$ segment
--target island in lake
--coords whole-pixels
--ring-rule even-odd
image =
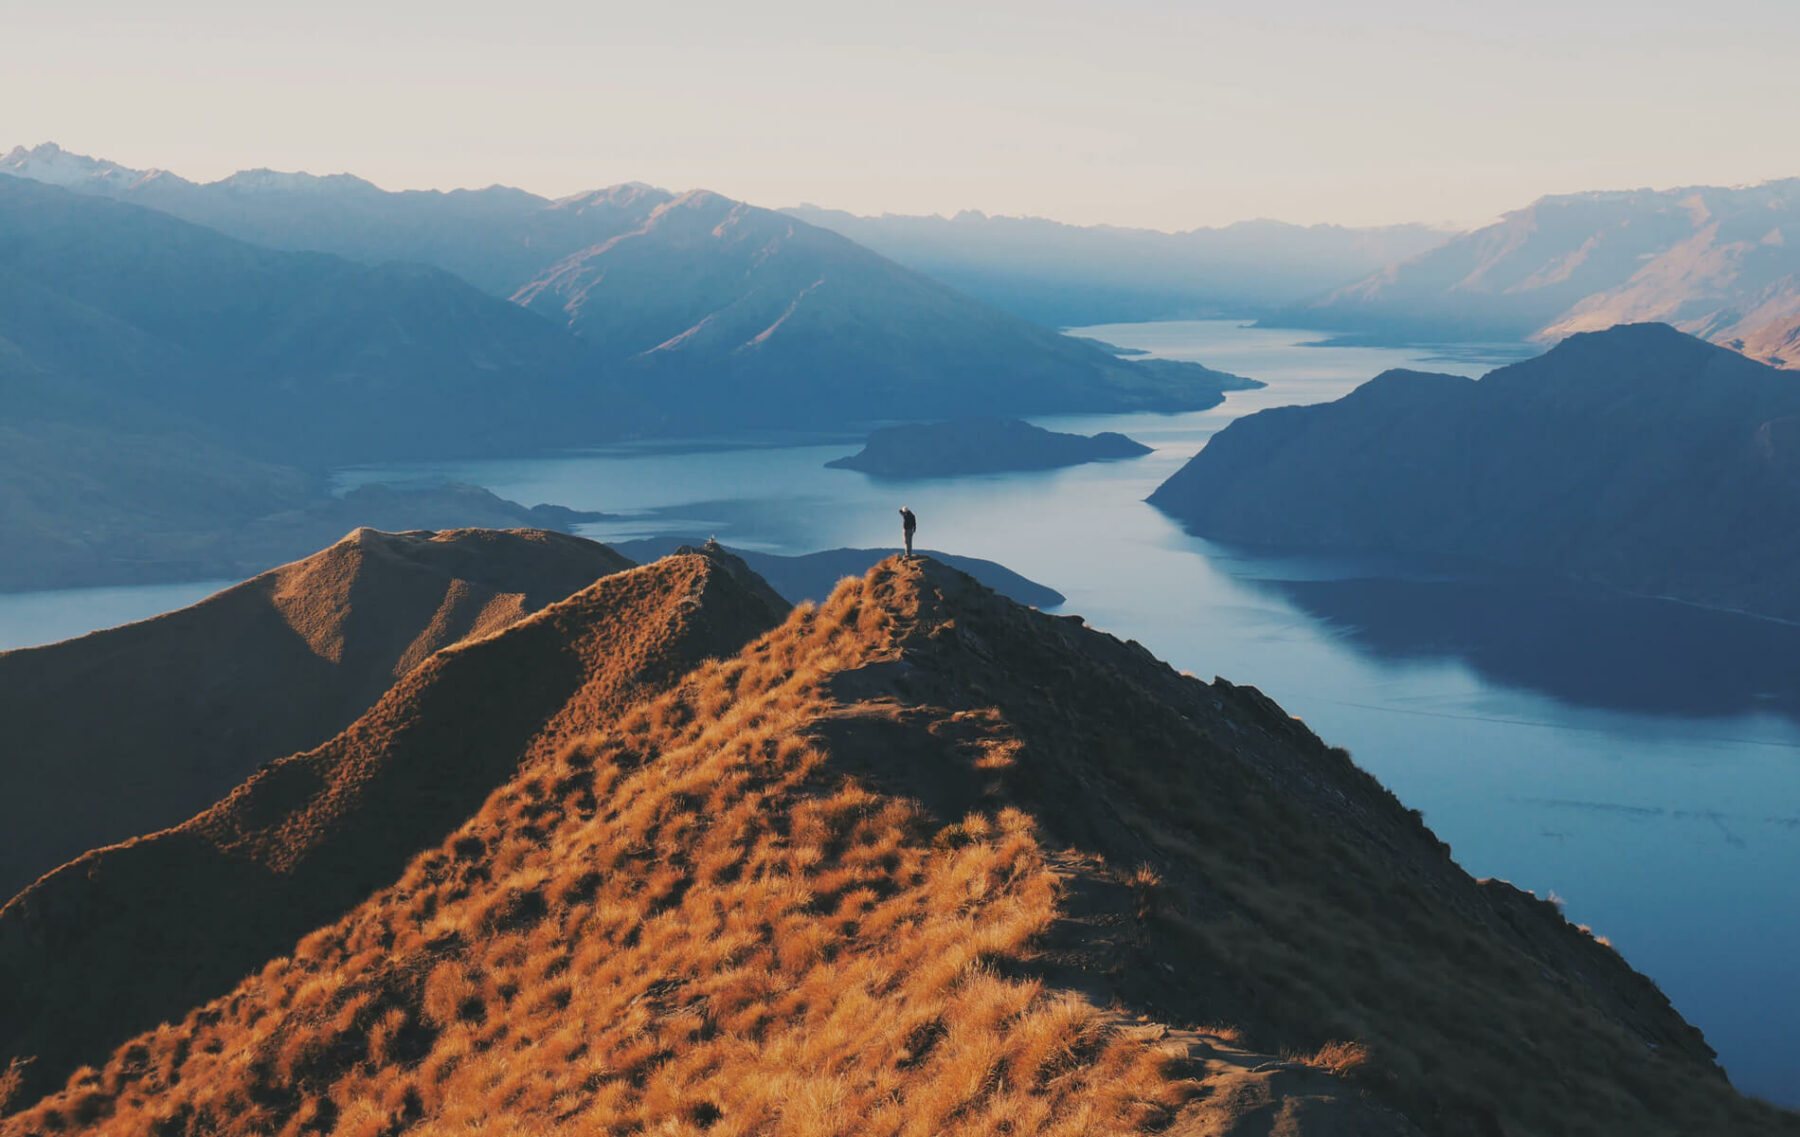
[[[1016,419],[967,419],[889,427],[873,431],[861,452],[825,463],[828,467],[850,469],[885,478],[919,478],[1059,468],[1091,462],[1137,457],[1151,452],[1151,448],[1114,431],[1088,436],[1050,431]]]

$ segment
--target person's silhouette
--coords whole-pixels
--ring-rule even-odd
[[[902,506],[899,510],[903,521],[903,532],[906,556],[911,557],[914,534],[917,527],[916,517],[910,509]]]

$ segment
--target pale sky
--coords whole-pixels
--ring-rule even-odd
[[[634,179],[677,189],[704,187],[770,207],[807,201],[857,212],[950,213],[964,209],[1176,230],[1258,217],[1363,224],[1415,220],[1475,225],[1553,191],[1748,182],[1800,175],[1800,0],[1513,0],[1479,4],[1454,0],[1262,0],[1258,3],[1056,0],[790,0],[616,4],[601,0],[289,0],[0,0],[0,149],[54,140],[69,149],[208,181],[245,167],[357,173],[389,189],[514,184],[549,196]]]

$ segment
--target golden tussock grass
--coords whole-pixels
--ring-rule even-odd
[[[0,1123],[0,1132],[209,1133],[1083,1134],[1153,1132],[1223,1107],[1183,1048],[1287,1058],[1354,1118],[1374,1100],[1444,1137],[1548,1133],[1793,1133],[1794,1117],[1734,1094],[1699,1038],[1649,983],[1544,902],[1463,873],[1414,813],[1253,689],[1180,677],[1136,647],[1006,603],[929,563],[890,561],[603,729],[537,753],[457,831],[409,863],[400,879],[183,1021],[139,1037],[44,1101]]]
[[[802,612],[739,659],[704,666],[675,692],[523,772],[443,845],[415,859],[401,880],[216,1002],[125,1047],[104,1069],[82,1071],[63,1092],[7,1122],[7,1131],[306,1133],[585,1132],[860,1134],[1117,1133],[1166,1123],[1189,1091],[1157,1048],[1120,1036],[1087,1000],[1005,972],[1057,918],[1060,891],[1030,817],[1012,808],[968,815],[954,848],[932,840],[940,826],[912,803],[835,774],[807,728],[830,704],[825,678],[865,655],[882,617],[845,587],[822,609]]]

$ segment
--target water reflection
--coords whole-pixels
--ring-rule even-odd
[[[1387,662],[1453,659],[1466,664],[1490,682],[1537,691],[1570,705],[1653,715],[1720,717],[1770,711],[1800,721],[1800,626],[1660,600],[1627,597],[1574,584],[1486,576],[1470,579],[1263,579],[1254,581],[1335,630],[1362,651]]]

